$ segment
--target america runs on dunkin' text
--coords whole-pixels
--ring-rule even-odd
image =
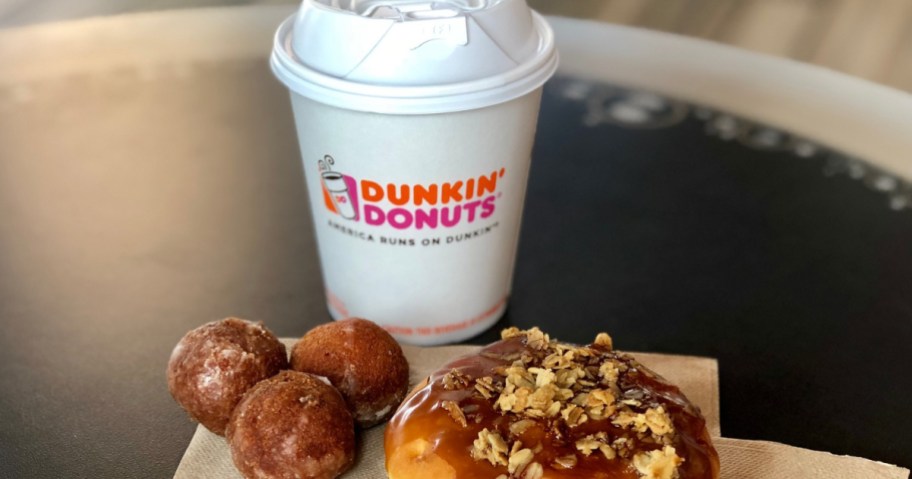
[[[472,240],[486,235],[496,230],[499,226],[499,222],[495,222],[491,224],[475,229],[460,233],[455,233],[443,236],[428,237],[420,238],[388,236],[370,233],[344,225],[331,219],[326,221],[329,227],[342,234],[365,241],[375,243],[394,246],[407,247],[413,247],[418,246],[429,247],[456,244]]]

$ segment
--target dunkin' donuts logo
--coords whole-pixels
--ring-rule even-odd
[[[400,184],[355,178],[340,171],[334,170],[335,160],[328,155],[318,162],[325,206],[329,211],[346,219],[374,226],[389,225],[399,230],[449,228],[489,218],[494,213],[499,193],[497,189],[499,180],[503,178],[506,172],[504,168],[475,177],[439,183],[417,184]]]

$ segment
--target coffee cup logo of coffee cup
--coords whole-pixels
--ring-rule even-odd
[[[318,162],[321,175],[321,180],[326,207],[330,211],[339,215],[346,219],[357,221],[359,219],[358,208],[357,185],[355,180],[349,176],[332,170],[335,160],[329,155],[325,155],[323,159]]]

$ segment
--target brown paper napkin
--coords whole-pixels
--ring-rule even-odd
[[[875,479],[907,479],[910,472],[896,467],[851,457],[841,457],[762,441],[746,441],[718,438],[714,442],[722,458],[722,479],[781,479],[785,478],[830,479],[868,478]],[[644,353],[632,353],[638,360],[681,388],[691,401],[700,407],[707,420],[709,430],[715,437],[720,435],[718,395],[718,370],[716,359]],[[199,425],[175,474],[174,479],[243,479],[233,465],[225,440]],[[359,437],[359,450],[355,467],[342,477],[346,479],[385,479],[383,440],[385,426],[381,425],[361,433]],[[415,385],[450,359],[476,351],[478,346],[450,346],[430,348],[404,346],[403,350],[411,365],[410,382]],[[296,339],[281,340],[290,348]]]
[[[908,479],[910,474],[909,470],[891,465],[850,456],[838,456],[827,453],[809,450],[766,441],[753,441],[725,438],[714,438],[713,443],[719,453],[722,466],[721,479]]]

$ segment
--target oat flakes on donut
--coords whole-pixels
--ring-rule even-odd
[[[482,349],[479,353],[456,359],[435,372],[404,401],[388,425],[385,435],[386,465],[390,479],[460,479],[465,478],[524,479],[719,479],[719,460],[700,411],[677,388],[627,355],[612,350],[611,337],[600,333],[593,344],[581,347],[553,341],[536,327],[526,332],[511,328],[503,332],[502,340]]]

